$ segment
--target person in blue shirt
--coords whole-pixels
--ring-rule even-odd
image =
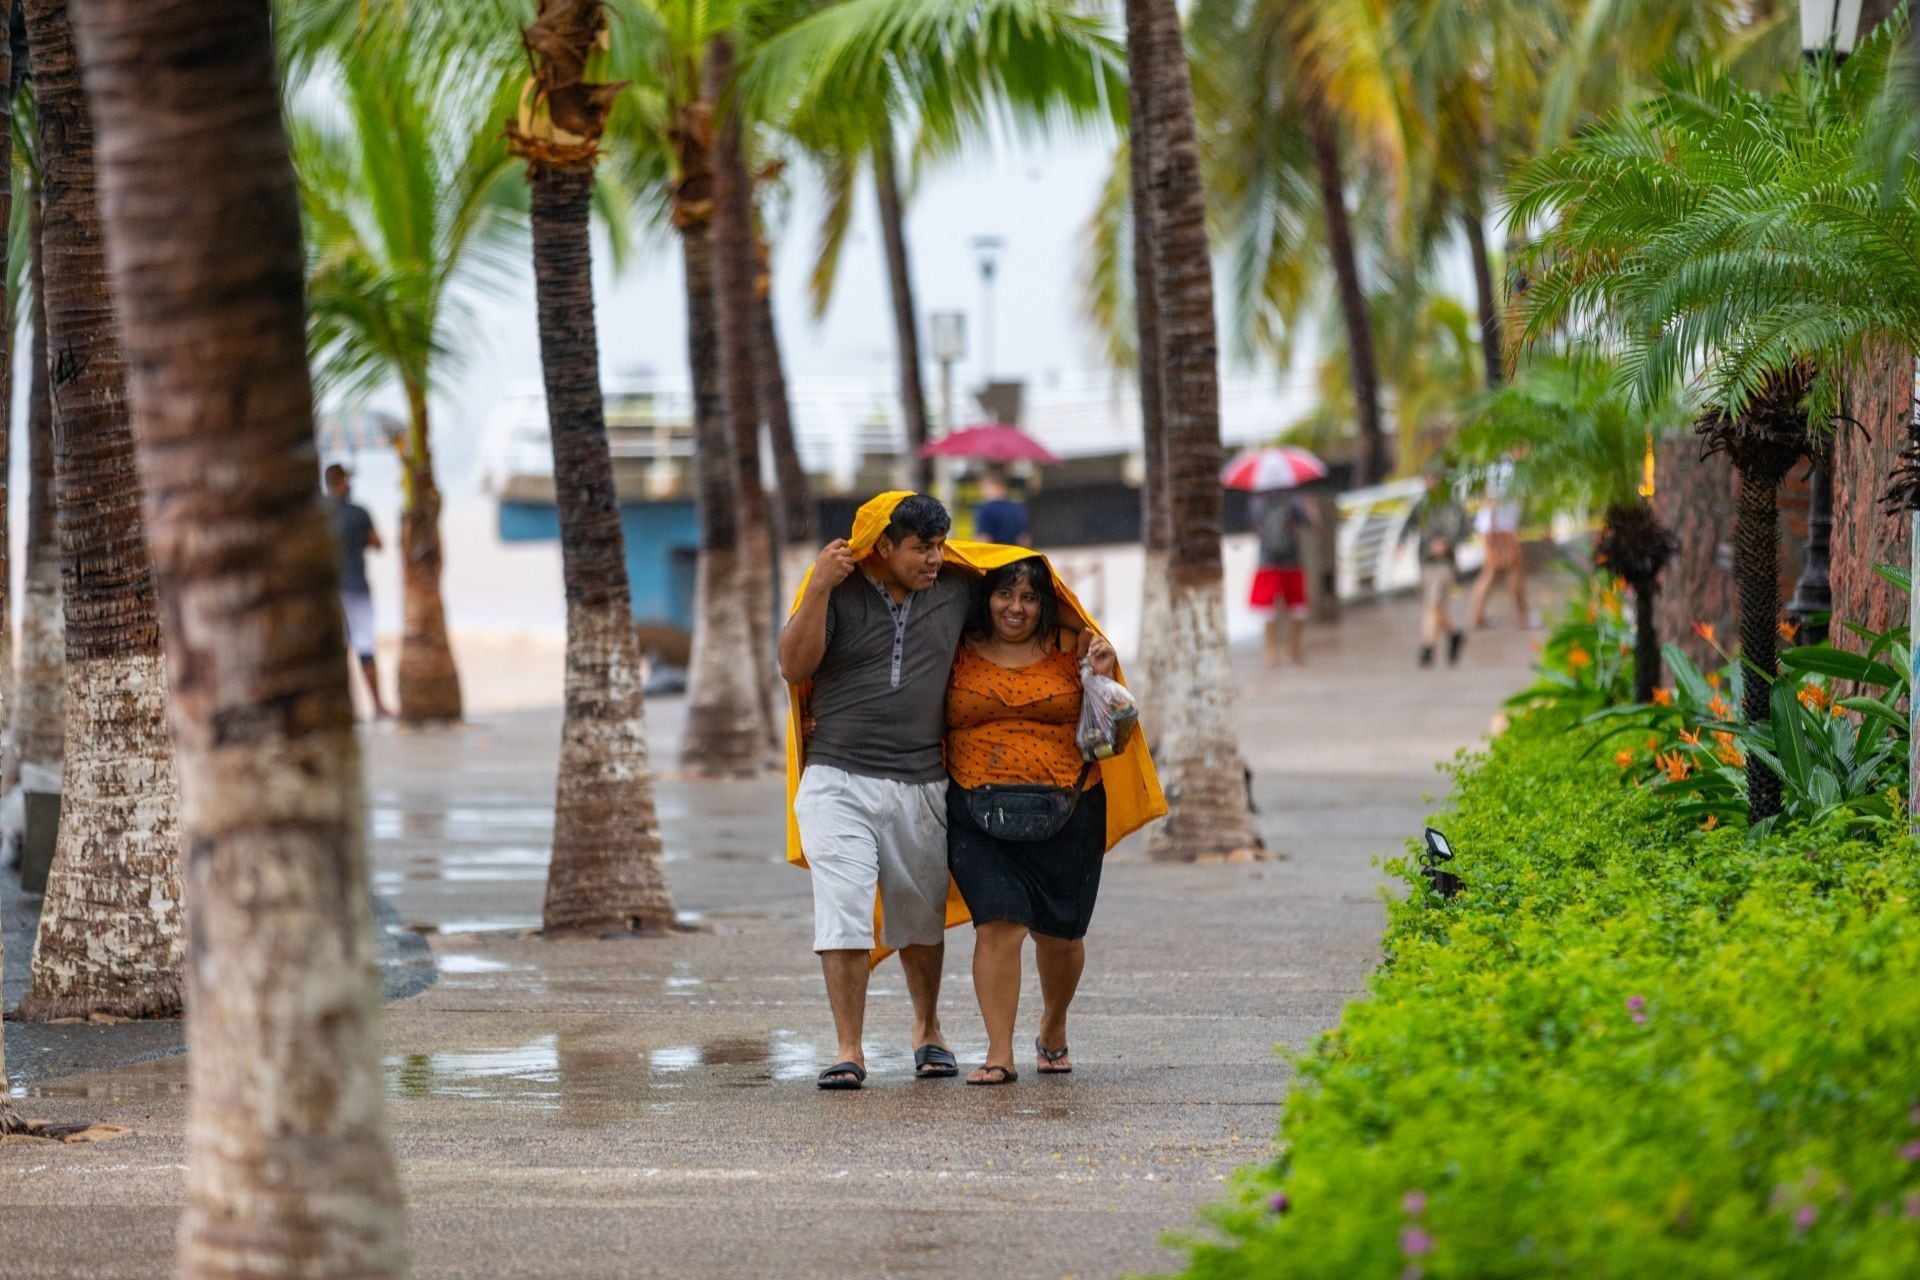
[[[1010,498],[1008,483],[1003,472],[994,467],[983,474],[980,481],[982,500],[973,511],[974,536],[979,541],[1027,547],[1033,546],[1026,505]]]

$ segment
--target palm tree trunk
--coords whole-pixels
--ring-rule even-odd
[[[30,352],[30,385],[27,436],[29,477],[20,654],[11,719],[12,730],[6,782],[9,789],[20,781],[22,764],[56,776],[62,761],[65,731],[64,613],[60,587],[60,565],[54,484],[52,409],[49,381],[38,188],[30,189],[30,274],[34,324]]]
[[[1142,505],[1143,583],[1138,660],[1134,685],[1140,704],[1158,717],[1158,702],[1171,656],[1169,554],[1173,531],[1167,495],[1166,429],[1161,382],[1161,349],[1153,270],[1152,197],[1148,140],[1143,126],[1148,114],[1142,78],[1130,75],[1128,144],[1138,380],[1143,436]]]
[[[744,597],[764,736],[770,749],[779,746],[780,736],[774,712],[777,675],[774,658],[773,549],[770,508],[761,475],[757,332],[755,237],[752,208],[752,182],[745,163],[738,108],[728,108],[714,137],[714,215],[711,223],[715,314],[723,403],[738,470],[737,487],[740,534],[738,589]],[[736,64],[730,39],[721,36],[709,41],[706,58],[707,96],[716,103],[728,99]]]
[[[1485,234],[1483,209],[1477,196],[1468,202],[1462,213],[1474,279],[1486,380],[1488,388],[1500,386],[1505,381],[1503,336],[1499,305],[1495,290]]]
[[[462,693],[446,627],[442,588],[443,554],[440,530],[441,495],[435,479],[430,441],[428,399],[425,387],[410,381],[406,387],[409,417],[402,458],[405,500],[401,517],[400,540],[403,563],[403,634],[397,674],[398,716],[403,723],[416,725],[459,721],[463,711]]]
[[[0,103],[0,126],[4,126],[5,137],[0,138],[0,210],[7,218],[0,226],[10,225],[12,197],[11,130],[11,94],[5,103]],[[0,335],[0,352],[7,353],[4,370],[0,370],[0,389],[6,392],[0,400],[0,437],[11,436],[11,338],[16,329],[9,313],[5,333]],[[8,1096],[3,1033],[0,1033],[0,1137],[24,1130],[24,1122]],[[6,487],[8,443],[0,438],[0,525],[5,525],[7,516]],[[11,85],[13,68],[10,42],[0,41],[6,47],[0,50],[0,83]],[[4,551],[4,531],[0,531],[0,594],[7,591],[8,572]],[[11,27],[11,0],[0,0],[0,27]],[[0,988],[4,987],[4,956],[0,954]],[[0,245],[0,268],[5,264],[5,247]],[[9,625],[1,639],[11,642]],[[12,699],[10,690],[5,704],[11,712]],[[10,680],[11,662],[4,674]],[[10,644],[6,656],[11,659]]]
[[[24,765],[45,776],[56,776],[61,768],[65,741],[65,631],[54,480],[53,413],[50,388],[39,190],[30,187],[30,287],[33,308],[27,434],[29,487],[28,491],[20,653],[11,720],[6,789],[20,782]]]
[[[807,475],[798,454],[772,296],[771,247],[762,239],[756,239],[754,287],[757,393],[760,415],[767,425],[778,485],[777,529],[780,543],[787,548],[812,548],[818,534]]]
[[[181,1010],[184,960],[178,788],[171,742],[153,570],[145,538],[133,435],[126,408],[126,370],[107,280],[95,192],[93,131],[75,57],[66,0],[27,0],[43,182],[43,242],[65,622],[67,727],[60,828],[34,952],[29,991],[17,1010],[23,1021],[104,1014],[126,1017],[171,1017]]]
[[[1635,597],[1635,666],[1634,701],[1639,704],[1650,704],[1659,685],[1662,668],[1662,651],[1656,615],[1658,588],[1657,579],[1636,579],[1629,583]]]
[[[543,914],[545,933],[603,935],[670,928],[676,916],[664,872],[647,749],[640,657],[635,643],[625,548],[604,418],[590,263],[591,169],[574,172],[536,163],[531,173],[534,264],[543,370],[549,416],[568,616],[565,708],[555,810],[555,833]]]
[[[909,466],[910,488],[927,492],[931,484],[930,463],[919,455],[930,438],[921,368],[921,355],[917,332],[917,320],[905,233],[903,207],[897,179],[891,129],[874,150],[874,177],[896,332],[899,366],[898,375]]]
[[[1341,311],[1348,342],[1349,364],[1362,447],[1361,485],[1372,485],[1384,481],[1392,471],[1389,442],[1380,417],[1378,375],[1369,312],[1361,283],[1347,206],[1338,130],[1326,103],[1316,94],[1310,109],[1313,148],[1328,234],[1328,249],[1334,268]]]
[[[1155,831],[1148,853],[1163,860],[1211,857],[1258,846],[1248,807],[1233,711],[1233,684],[1226,628],[1221,555],[1222,507],[1216,331],[1206,216],[1192,115],[1189,71],[1174,0],[1127,0],[1129,74],[1143,78],[1148,111],[1144,122],[1152,197],[1153,265],[1167,449],[1168,500],[1171,520],[1170,629],[1177,661],[1168,664],[1159,755],[1169,806],[1169,818]]]
[[[689,353],[694,396],[696,497],[699,516],[700,549],[695,588],[695,620],[681,761],[690,771],[709,776],[749,776],[759,771],[767,756],[763,717],[754,676],[753,638],[739,581],[738,465],[727,426],[715,313],[712,234],[713,180],[710,158],[708,106],[699,103],[685,111],[674,136],[681,171],[674,198],[685,266]]]
[[[405,1273],[404,1210],[386,1135],[362,791],[334,554],[313,478],[314,438],[304,325],[303,266],[296,185],[282,127],[268,7],[249,0],[80,0],[90,90],[100,115],[102,189],[110,221],[112,269],[129,349],[143,470],[152,483],[154,565],[166,603],[168,670],[185,792],[195,961],[191,971],[187,1205],[179,1235],[179,1274],[189,1280],[250,1276],[389,1277]]]
[[[1779,479],[1768,480],[1753,468],[1743,472],[1737,512],[1736,542],[1740,643],[1744,661],[1743,712],[1749,724],[1765,723],[1770,714],[1771,683],[1777,670],[1777,643],[1780,608],[1778,573],[1779,524],[1777,500]],[[1781,781],[1753,752],[1746,763],[1750,821],[1756,823],[1780,813]]]

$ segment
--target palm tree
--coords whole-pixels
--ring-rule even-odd
[[[671,928],[675,912],[665,878],[647,754],[640,657],[635,643],[622,528],[604,419],[590,263],[590,235],[595,164],[608,110],[619,87],[588,76],[607,22],[600,0],[544,0],[523,38],[532,64],[532,90],[506,131],[514,154],[526,160],[531,184],[534,268],[568,610],[566,701],[555,809],[555,839],[543,916],[545,933],[600,935]]]
[[[10,715],[10,742],[5,768],[8,788],[19,781],[23,765],[44,776],[56,776],[61,766],[65,739],[65,633],[55,495],[53,417],[49,378],[45,288],[42,269],[43,222],[38,181],[34,176],[16,207],[16,221],[27,222],[26,293],[32,321],[27,429],[28,475],[19,658]],[[15,136],[16,155],[31,156],[18,127]],[[15,97],[16,109],[31,105],[30,91]]]
[[[398,674],[399,714],[409,724],[458,719],[463,704],[448,637],[440,582],[444,559],[439,530],[440,493],[434,476],[429,399],[452,362],[447,332],[459,321],[459,289],[499,278],[520,235],[523,194],[511,178],[512,163],[497,128],[502,81],[485,64],[457,66],[453,75],[402,33],[389,40],[362,40],[332,61],[346,113],[339,125],[315,112],[295,122],[294,135],[310,253],[311,341],[321,390],[361,396],[390,381],[398,382],[407,403],[406,432],[398,444],[402,465],[403,640]]]
[[[94,182],[94,138],[72,42],[66,0],[27,0],[42,187],[44,274],[65,618],[67,728],[60,829],[20,1019],[41,1020],[98,1013],[128,1017],[173,1016],[181,1009],[184,958],[178,789],[169,732],[158,614],[125,393],[126,373],[105,272]]]
[[[1169,801],[1169,818],[1154,833],[1151,856],[1193,859],[1256,846],[1234,725],[1222,582],[1219,408],[1211,267],[1187,65],[1174,0],[1127,0],[1128,63],[1148,110],[1139,135],[1147,154],[1160,383],[1166,427],[1166,472],[1173,538],[1170,556],[1170,619],[1178,662],[1168,663],[1159,755]]]
[[[101,188],[109,222],[112,275],[132,364],[141,460],[154,488],[153,557],[166,606],[168,669],[183,779],[198,801],[187,815],[195,960],[191,975],[188,1201],[179,1237],[179,1273],[190,1280],[248,1273],[383,1277],[405,1274],[404,1209],[386,1136],[361,778],[331,536],[313,484],[313,420],[303,316],[299,200],[283,127],[268,9],[252,0],[80,0],[89,87],[100,121]]]
[[[13,204],[12,126],[10,107],[15,95],[10,92],[0,107],[7,117],[0,125],[4,132],[0,136],[0,207],[6,211],[3,224],[9,231],[8,249],[12,249]],[[4,1037],[0,1034],[0,1137],[23,1131],[26,1125],[3,1087],[6,1079]],[[0,81],[12,82],[12,52],[9,40],[0,52]],[[15,290],[8,288],[9,314],[5,334],[0,336],[0,349],[10,350],[12,337],[18,330],[12,322],[11,305]],[[8,389],[7,404],[0,407],[0,423],[10,423],[10,370],[0,374],[0,386]],[[9,31],[12,23],[11,0],[0,0],[0,17]],[[0,516],[6,513],[4,476],[0,476]],[[0,982],[4,977],[4,957],[0,957]],[[6,445],[0,442],[0,458],[6,458]],[[11,284],[11,271],[0,273]],[[0,552],[0,567],[6,564],[4,554]],[[0,583],[0,594],[8,588]]]
[[[1478,398],[1461,426],[1454,445],[1462,458],[1490,465],[1513,458],[1512,490],[1543,510],[1599,510],[1603,519],[1594,547],[1594,566],[1619,577],[1635,592],[1635,699],[1649,703],[1660,680],[1661,646],[1654,613],[1660,575],[1677,547],[1649,503],[1644,462],[1656,439],[1669,434],[1686,419],[1684,407],[1673,400],[1644,411],[1621,392],[1613,363],[1588,351],[1537,358],[1522,366],[1514,380]]]
[[[1910,153],[1901,158],[1890,198],[1858,167],[1864,139],[1878,124],[1891,36],[1883,32],[1835,73],[1813,70],[1784,92],[1766,96],[1706,71],[1674,71],[1661,94],[1528,167],[1514,186],[1514,217],[1556,219],[1525,303],[1529,337],[1598,313],[1609,322],[1623,350],[1622,369],[1637,398],[1648,404],[1696,369],[1706,403],[1701,434],[1742,473],[1735,548],[1748,716],[1766,716],[1778,621],[1776,492],[1780,480],[1842,414],[1845,372],[1877,338],[1913,343],[1920,333],[1920,165]],[[1749,761],[1749,800],[1756,822],[1777,813],[1779,781],[1763,762]]]

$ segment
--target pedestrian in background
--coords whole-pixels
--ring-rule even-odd
[[[1286,650],[1296,666],[1304,663],[1304,629],[1309,611],[1306,579],[1302,557],[1306,531],[1318,525],[1312,510],[1295,494],[1280,492],[1265,492],[1252,495],[1254,525],[1258,542],[1258,564],[1252,585],[1249,604],[1257,612],[1265,612],[1265,651],[1268,668],[1279,667],[1282,626],[1289,621]]]
[[[351,476],[344,466],[334,462],[324,470],[328,517],[337,543],[341,597],[349,645],[358,660],[369,694],[376,719],[386,719],[391,715],[384,703],[377,675],[373,602],[366,572],[366,551],[385,549],[368,510],[350,500]]]
[[[974,535],[978,541],[1013,546],[1031,547],[1033,543],[1029,527],[1028,510],[1024,504],[1011,498],[1006,474],[997,468],[988,468],[980,478],[981,501],[973,511]]]
[[[1498,579],[1506,575],[1515,607],[1516,627],[1525,628],[1536,625],[1527,601],[1524,556],[1519,537],[1522,518],[1521,504],[1512,494],[1514,463],[1510,457],[1496,464],[1489,478],[1485,503],[1476,515],[1474,527],[1484,540],[1486,557],[1469,602],[1468,624],[1471,629],[1486,628],[1488,605]]]
[[[1418,663],[1423,667],[1432,666],[1439,643],[1445,638],[1449,666],[1458,662],[1465,636],[1453,623],[1452,606],[1458,575],[1457,553],[1470,524],[1464,510],[1452,493],[1451,477],[1445,471],[1431,471],[1426,475],[1427,491],[1414,510],[1401,536],[1416,536],[1420,569],[1422,637]]]

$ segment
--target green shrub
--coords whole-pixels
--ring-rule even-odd
[[[1426,891],[1408,859],[1389,864],[1413,888],[1391,907],[1384,962],[1371,989],[1301,1063],[1302,1078],[1285,1103],[1278,1160],[1243,1172],[1233,1198],[1208,1213],[1217,1232],[1188,1239],[1191,1277],[1871,1277],[1920,1275],[1920,852],[1904,835],[1865,841],[1835,822],[1785,833],[1703,832],[1654,788],[1621,784],[1614,761],[1590,747],[1604,730],[1549,709],[1523,718],[1483,756],[1463,761],[1453,811],[1443,820],[1466,891],[1445,905]]]

